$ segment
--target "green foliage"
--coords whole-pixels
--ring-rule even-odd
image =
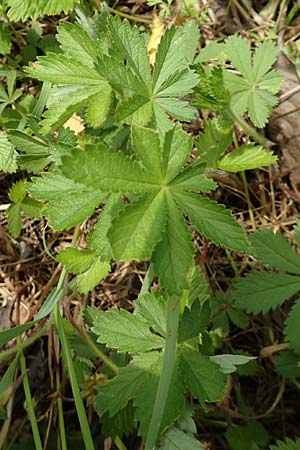
[[[299,450],[300,448],[300,440],[293,440],[288,438],[284,441],[277,441],[276,445],[272,445],[270,446],[270,450]]]
[[[297,293],[300,287],[299,266],[299,257],[292,249],[288,241],[279,234],[273,234],[271,230],[266,230],[253,233],[250,238],[252,245],[252,253],[263,263],[267,264],[271,267],[293,273],[294,275],[264,271],[251,273],[242,278],[237,281],[235,295],[236,301],[236,305],[240,308],[256,314],[261,312],[265,313],[280,306],[286,299]]]
[[[244,231],[225,208],[208,199],[188,192],[191,188],[199,190],[204,186],[204,191],[215,185],[205,180],[204,170],[205,166],[195,166],[193,186],[183,182],[186,173],[190,171],[190,167],[183,168],[190,155],[192,143],[190,137],[177,125],[166,133],[163,144],[159,146],[159,137],[153,130],[135,127],[132,135],[135,158],[130,158],[122,153],[105,148],[101,145],[87,147],[85,152],[74,151],[70,157],[66,156],[62,158],[63,164],[61,168],[65,176],[73,180],[78,187],[80,182],[95,194],[95,190],[115,192],[141,194],[138,198],[123,207],[117,216],[113,218],[108,236],[115,259],[128,260],[135,259],[139,260],[150,258],[153,253],[154,269],[160,277],[162,285],[170,292],[181,293],[184,286],[186,275],[191,265],[194,251],[188,230],[180,215],[181,211],[190,217],[200,231],[219,245],[223,244],[241,251],[247,249]],[[144,148],[150,138],[155,144],[155,158],[150,163]],[[38,192],[42,183],[37,179],[35,192],[40,196]],[[141,148],[135,143],[138,135]],[[173,271],[176,265],[178,272]]]
[[[99,387],[100,394],[96,398],[96,408],[100,415],[108,413],[111,418],[125,407],[132,398],[135,409],[134,419],[139,423],[139,432],[145,439],[158,385],[162,361],[162,353],[156,350],[163,348],[166,325],[166,311],[165,300],[157,294],[146,294],[138,299],[134,315],[124,310],[111,309],[99,317],[97,314],[94,320],[93,332],[98,336],[98,342],[104,343],[108,346],[122,352],[129,352],[135,354],[129,365],[121,369],[119,373],[104,386]],[[191,391],[205,408],[205,401],[216,402],[223,398],[226,385],[226,377],[219,369],[218,365],[210,360],[208,356],[200,355],[197,351],[183,345],[186,339],[199,335],[199,332],[205,328],[207,320],[190,335],[181,335],[181,343],[178,349],[172,377],[172,381],[161,426],[161,430],[173,423],[185,404],[184,392]],[[174,431],[165,437],[163,445],[172,445],[168,441],[173,441],[174,433],[182,439],[186,438],[187,444],[199,448],[193,438],[188,439],[180,433]],[[183,314],[181,320],[181,329],[185,330],[189,327],[190,321],[189,315]],[[200,302],[195,300],[194,305]]]
[[[230,92],[230,105],[232,109],[236,114],[240,115],[247,111],[253,123],[258,127],[263,127],[270,115],[273,107],[278,103],[275,94],[279,91],[283,78],[282,74],[274,70],[270,70],[275,61],[278,54],[278,50],[272,42],[267,41],[259,45],[252,57],[250,47],[241,36],[230,36],[225,43],[225,51],[233,65],[240,73],[240,76],[228,71],[223,71],[225,88]]]
[[[11,41],[9,33],[5,25],[1,20],[0,25],[0,54],[1,54],[5,55],[10,53],[11,47]]]
[[[253,450],[256,448],[265,448],[269,441],[268,434],[266,430],[259,422],[254,422],[250,424],[245,426],[233,426],[229,427],[225,433],[226,438],[231,449],[234,450]]]
[[[42,216],[42,212],[44,205],[40,202],[34,199],[27,196],[26,189],[26,180],[20,180],[13,185],[9,193],[9,197],[12,203],[9,207],[7,211],[8,229],[12,236],[16,238],[20,235],[22,223],[21,212],[23,212],[30,218],[37,218]]]
[[[8,0],[8,4],[9,8],[8,13],[10,20],[15,21],[26,21],[29,17],[34,20],[39,16],[45,14],[49,15],[53,15],[61,13],[62,11],[66,13],[73,8],[76,3],[78,3],[78,0],[62,0],[64,1],[56,0],[37,0],[33,2],[30,0]]]

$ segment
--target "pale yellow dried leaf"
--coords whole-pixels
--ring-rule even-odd
[[[63,127],[66,128],[70,128],[74,133],[76,135],[80,134],[84,129],[84,122],[75,112],[69,120],[64,123]]]
[[[154,15],[151,35],[148,43],[147,48],[149,55],[149,60],[151,65],[154,65],[155,62],[156,52],[161,39],[164,33],[164,24],[162,23],[162,19],[156,15]]]

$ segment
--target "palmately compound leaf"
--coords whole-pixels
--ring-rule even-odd
[[[161,370],[162,356],[162,352],[149,352],[134,357],[128,366],[120,369],[119,374],[115,377],[106,385],[99,388],[100,393],[95,399],[97,411],[100,415],[107,412],[112,418],[123,408],[128,404],[129,400],[133,399],[133,403],[135,408],[135,421],[139,423],[139,433],[145,440],[151,418]],[[180,414],[185,405],[185,401],[180,373],[176,364],[167,401],[167,408],[165,409],[161,427],[163,429],[171,424]]]
[[[195,398],[197,398],[203,407],[205,407],[205,402],[217,402],[222,400],[224,396],[227,380],[226,375],[220,371],[219,367],[216,363],[212,362],[208,356],[202,355],[188,348],[183,347],[180,353],[181,369],[185,383]]]
[[[269,311],[278,307],[286,300],[299,291],[300,287],[300,277],[286,274],[267,272],[262,271],[262,272],[251,273],[245,277],[238,279],[235,285],[234,297],[236,300],[236,306],[240,309],[244,310],[249,313],[257,314],[261,313],[265,314]]]
[[[93,126],[99,126],[105,119],[109,111],[111,96],[111,87],[96,69],[97,59],[99,55],[99,50],[96,44],[85,30],[77,24],[66,23],[59,26],[57,38],[61,45],[62,54],[49,53],[45,56],[39,57],[37,63],[31,65],[27,70],[30,75],[37,78],[42,81],[49,81],[54,84],[51,89],[49,98],[47,104],[48,109],[45,114],[45,119],[42,123],[42,132],[47,133],[53,128],[61,126],[66,121],[77,111],[85,107],[87,108],[87,120]]]
[[[230,212],[222,205],[216,203],[212,200],[188,193],[176,193],[175,196],[179,206],[195,225],[199,231],[218,245],[224,245],[238,251],[246,251],[247,245],[245,238],[245,233],[243,229],[234,218]]]
[[[288,438],[287,437],[285,441],[278,441],[277,440],[276,445],[272,445],[270,446],[270,450],[300,450],[300,439],[294,440]]]
[[[247,111],[253,123],[258,127],[263,127],[271,113],[273,107],[278,103],[275,94],[279,91],[283,78],[282,74],[274,70],[270,70],[275,61],[278,54],[278,50],[272,42],[267,41],[258,46],[252,58],[250,48],[241,36],[230,36],[225,43],[225,51],[235,68],[239,70],[241,77],[226,70],[224,72],[224,80],[226,89],[228,89],[231,95],[231,108],[237,114],[242,114]]]
[[[162,167],[164,179],[164,183],[166,184],[173,180],[180,171],[189,158],[192,148],[192,138],[182,130],[181,126],[177,124],[168,131],[165,136],[164,141],[162,152]]]
[[[230,172],[236,172],[241,171],[248,170],[260,167],[267,166],[276,162],[277,158],[278,157],[271,152],[267,152],[260,146],[256,146],[253,144],[247,144],[249,145],[244,145],[231,152],[227,154],[217,163],[217,167],[222,170]]]
[[[289,348],[294,351],[300,353],[300,341],[299,337],[300,321],[300,300],[297,300],[292,307],[288,317],[285,322],[284,327],[284,332],[286,339],[289,343]]]
[[[104,314],[101,320],[94,322],[93,331],[98,337],[97,342],[104,343],[110,348],[114,348],[121,352],[132,352],[130,353],[145,352],[154,349],[159,349],[163,347],[164,343],[164,339],[150,331],[149,323],[140,316],[130,313],[123,309],[112,308]]]
[[[167,195],[165,204],[166,220],[165,229],[160,241],[154,251],[152,259],[156,274],[159,275],[161,285],[166,289],[169,294],[175,293],[180,294],[185,286],[187,288],[187,274],[192,264],[194,249],[188,229],[171,195]]]
[[[107,18],[107,31],[109,35],[109,45],[108,54],[101,57],[98,67],[99,72],[109,82],[113,89],[120,93],[121,99],[117,108],[116,116],[119,121],[139,125],[147,125],[154,116],[157,127],[160,131],[165,131],[170,127],[171,123],[168,118],[168,114],[182,120],[192,120],[195,111],[190,107],[188,102],[181,101],[177,98],[191,93],[198,80],[196,75],[188,68],[194,57],[197,43],[199,39],[199,33],[196,24],[191,21],[181,28],[167,30],[158,47],[153,74],[151,72],[147,50],[144,38],[135,27],[131,27],[126,21],[121,22],[118,18]]]
[[[0,134],[0,170],[8,173],[12,173],[16,171],[17,167],[17,153],[14,146],[10,143],[6,136],[2,134]]]
[[[66,13],[71,10],[74,6],[80,0],[37,0],[33,2],[30,0],[9,0],[8,3],[9,8],[8,15],[11,21],[21,21],[25,22],[29,17],[34,20],[39,16],[44,14],[51,15],[55,15],[64,12]]]
[[[300,274],[300,256],[293,250],[291,245],[287,239],[283,237],[281,233],[275,233],[271,230],[261,230],[251,234],[250,238],[252,245],[252,254],[263,264],[267,264],[269,267],[282,270],[291,273]]]
[[[79,292],[83,294],[87,293],[100,283],[102,280],[106,278],[110,270],[110,265],[107,261],[103,261],[100,257],[95,256],[91,264],[87,269],[87,270],[77,275],[76,279],[78,286]]]

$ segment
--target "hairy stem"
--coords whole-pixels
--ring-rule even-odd
[[[177,336],[180,312],[180,297],[173,295],[168,298],[166,337],[161,373],[153,410],[145,446],[145,450],[154,450],[159,433],[162,419],[166,403],[172,377],[175,359]]]

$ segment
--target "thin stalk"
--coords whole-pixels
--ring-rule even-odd
[[[119,450],[127,450],[126,446],[124,444],[121,440],[119,436],[115,436],[117,437],[114,440],[114,442],[116,446],[118,449]]]
[[[248,185],[245,173],[245,171],[242,171],[240,172],[244,187],[246,200],[248,205],[248,209],[249,215],[253,230],[256,230],[256,226],[255,219],[252,207],[252,205],[249,193]]]
[[[68,370],[68,374],[73,394],[83,439],[86,450],[95,450],[94,444],[89,425],[85,409],[80,390],[77,379],[71,352],[65,331],[62,318],[60,312],[58,303],[55,308],[54,316],[56,325],[62,348],[63,353],[65,358],[65,362]]]
[[[77,330],[80,334],[83,339],[95,354],[97,356],[106,364],[106,366],[110,368],[115,374],[119,374],[119,367],[114,364],[107,356],[107,355],[100,350],[95,344],[84,329],[80,329],[80,330],[76,328]]]
[[[67,450],[67,446],[66,435],[64,420],[63,411],[63,403],[61,398],[58,394],[57,403],[58,413],[59,429],[61,445],[61,450]],[[59,394],[60,391],[60,386],[61,388],[60,379],[59,369],[57,366],[56,375],[56,389]]]
[[[268,148],[268,144],[267,140],[254,129],[250,126],[241,118],[232,111],[232,109],[228,108],[228,112],[232,119],[241,126],[241,127],[245,132],[245,133],[254,138],[257,142],[263,146],[263,147]]]
[[[180,299],[177,295],[168,296],[167,311],[166,338],[163,357],[162,368],[151,419],[145,445],[145,450],[154,450],[159,433],[162,419],[166,403],[172,377],[175,359],[178,327],[180,314]]]
[[[35,411],[35,406],[31,394],[28,376],[27,374],[26,363],[24,355],[22,351],[20,353],[20,364],[21,372],[23,379],[23,384],[26,402],[26,408],[27,412],[31,425],[32,432],[36,450],[43,450],[43,448],[40,436],[36,418]]]

